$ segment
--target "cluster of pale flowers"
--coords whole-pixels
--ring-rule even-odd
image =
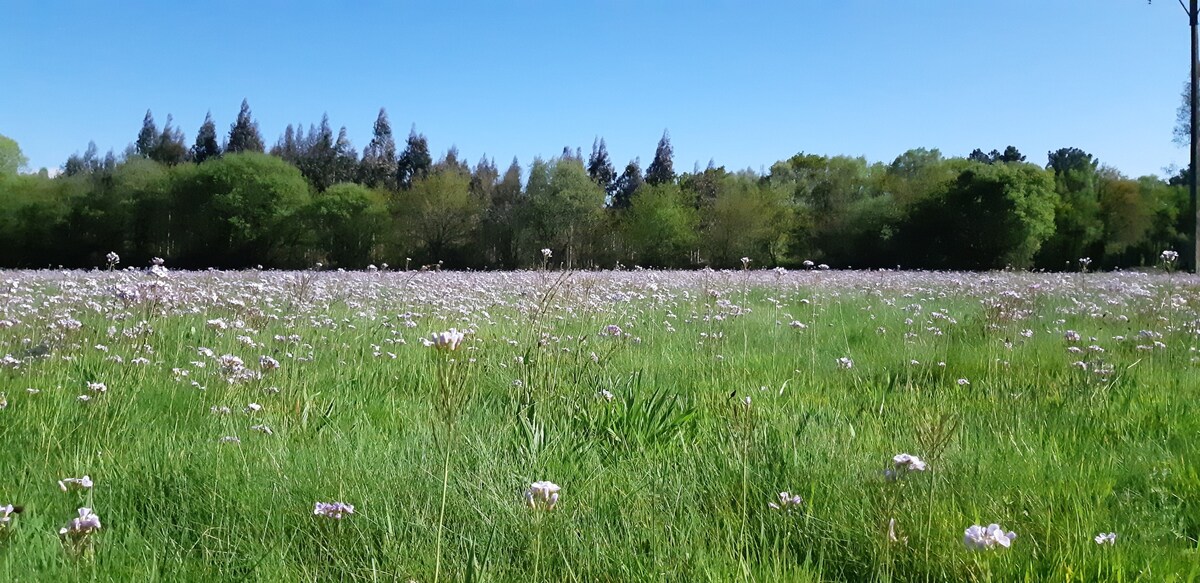
[[[803,504],[803,498],[797,494],[792,494],[787,491],[782,491],[777,496],[777,501],[768,503],[768,507],[774,510],[789,512],[801,508]]]
[[[967,548],[973,550],[989,550],[999,547],[1007,548],[1011,546],[1012,542],[1017,536],[1015,532],[1004,530],[998,524],[994,523],[985,527],[975,524],[965,530],[963,541]]]
[[[554,483],[549,481],[536,481],[525,491],[524,496],[525,502],[530,508],[535,509],[553,510],[556,506],[559,498],[560,487]]]
[[[339,520],[347,516],[355,513],[355,507],[351,504],[340,502],[315,502],[313,515]]]
[[[90,508],[81,506],[78,510],[78,516],[70,520],[65,527],[61,528],[59,532],[60,537],[67,541],[78,544],[85,540],[91,534],[101,529],[101,524],[99,516]]]
[[[423,340],[424,345],[428,347],[433,347],[439,350],[448,351],[455,351],[461,345],[466,335],[454,328],[447,331],[433,334],[427,339]]]

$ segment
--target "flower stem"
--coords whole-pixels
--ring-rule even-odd
[[[441,502],[441,506],[439,516],[438,532],[436,549],[435,568],[434,583],[439,580],[440,572],[441,551],[444,525],[444,517],[446,505],[448,485],[448,475],[450,459],[450,451],[449,444],[446,444],[446,453],[444,465]]]

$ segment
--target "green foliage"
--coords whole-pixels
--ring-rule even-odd
[[[196,141],[191,150],[191,160],[197,164],[200,164],[210,159],[218,158],[222,153],[217,138],[216,128],[211,116],[211,112],[208,112],[197,134]]]
[[[742,257],[749,257],[762,266],[778,264],[786,253],[793,211],[786,188],[744,175],[726,175],[720,179],[715,201],[701,209],[704,214],[704,228],[702,236],[702,257],[710,264],[717,267],[740,267]]]
[[[651,185],[647,182],[638,191],[631,208],[622,216],[623,226],[623,240],[627,247],[630,259],[634,264],[646,267],[675,268],[689,266],[689,257],[697,242],[698,217],[694,206],[688,202],[676,184]]]
[[[389,216],[385,197],[380,193],[357,184],[343,183],[332,186],[321,193],[315,195],[299,213],[311,238],[306,248],[309,252],[318,254],[315,259],[333,267],[343,267],[349,269],[359,269],[376,260],[377,250],[386,235]]]
[[[394,211],[399,218],[403,239],[407,244],[405,248],[414,250],[412,257],[427,265],[441,261],[462,261],[461,252],[473,239],[482,219],[484,206],[482,201],[470,193],[470,176],[457,170],[446,169],[430,173],[418,179],[397,198]]]
[[[558,159],[547,163],[537,160],[531,169],[526,194],[528,205],[524,223],[527,230],[526,240],[531,244],[525,255],[532,260],[541,248],[549,248],[559,253],[560,260],[569,266],[585,265],[592,251],[598,234],[596,230],[602,223],[605,193],[588,175],[581,162],[574,159]]]
[[[1036,166],[1024,163],[989,164],[968,161],[958,176],[944,191],[915,205],[901,235],[902,266],[920,265],[938,268],[996,269],[1007,267],[1027,267],[1043,242],[1054,233],[1055,205],[1057,199],[1051,174]]]
[[[414,126],[407,139],[406,146],[397,163],[397,184],[402,189],[412,188],[413,184],[427,175],[432,167],[432,157],[430,153],[426,136],[417,133]]]
[[[264,151],[264,143],[258,128],[258,124],[253,120],[248,101],[244,99],[235,122],[231,127],[227,142],[226,151],[232,153],[241,153],[245,152],[260,153]]]
[[[256,153],[233,153],[195,167],[184,166],[176,181],[171,230],[178,243],[176,255],[181,266],[200,266],[217,262],[225,265],[241,267],[265,264],[296,265],[295,243],[304,235],[301,224],[291,219],[308,202],[309,194],[305,179],[295,167],[275,157]]]
[[[5,174],[15,174],[23,168],[29,160],[25,157],[16,141],[10,138],[0,134],[0,175]]]
[[[651,163],[647,168],[645,180],[648,184],[655,185],[674,183],[677,177],[673,168],[673,150],[668,132],[665,130],[657,146],[655,155]]]

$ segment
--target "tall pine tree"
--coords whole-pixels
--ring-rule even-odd
[[[150,158],[153,154],[157,146],[160,136],[151,111],[148,109],[145,115],[142,128],[139,132],[135,146],[137,154],[143,157]]]
[[[244,98],[236,121],[231,127],[226,148],[227,152],[233,153],[248,152],[264,152],[264,144],[257,123],[253,121],[248,101]]]
[[[676,176],[673,166],[673,150],[668,133],[665,129],[663,135],[658,144],[654,159],[647,169],[645,181],[652,185],[669,184],[675,182]]]
[[[198,132],[195,143],[191,150],[191,157],[194,163],[200,164],[210,159],[219,158],[221,154],[220,146],[217,140],[217,136],[215,124],[211,117],[211,112],[208,112],[204,121]]]
[[[372,139],[363,152],[363,157],[359,173],[359,180],[367,186],[394,189],[396,185],[396,175],[395,171],[397,162],[395,141],[386,110],[382,107],[374,124]]]
[[[417,133],[414,126],[410,131],[406,146],[397,163],[397,180],[399,188],[407,190],[412,187],[413,183],[427,175],[432,165],[432,160],[426,137]]]
[[[185,144],[185,138],[182,132],[173,126],[173,117],[169,114],[165,125],[150,155],[151,159],[167,165],[176,165],[186,161],[188,150]]]
[[[609,155],[603,138],[599,138],[593,142],[592,152],[589,157],[587,169],[588,174],[595,183],[605,190],[607,197],[611,198],[614,194],[614,187],[617,176]]]
[[[613,188],[613,194],[610,203],[611,207],[617,209],[627,209],[631,206],[634,194],[643,183],[642,174],[639,161],[636,159],[629,162],[621,176],[615,182]]]

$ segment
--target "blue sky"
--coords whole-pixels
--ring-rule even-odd
[[[268,144],[273,143],[288,123],[316,123],[327,112],[335,129],[344,124],[359,151],[367,143],[378,108],[386,107],[400,141],[412,124],[428,137],[436,156],[453,144],[472,163],[485,153],[503,167],[516,155],[526,167],[535,155],[555,156],[566,146],[590,149],[594,136],[604,136],[617,166],[639,155],[646,166],[664,129],[670,129],[678,171],[712,160],[731,169],[760,169],[798,152],[859,155],[883,162],[912,147],[937,147],[949,156],[1013,145],[1043,165],[1048,149],[1080,147],[1129,175],[1161,173],[1164,166],[1186,163],[1186,151],[1170,141],[1188,66],[1187,16],[1175,1],[1109,0],[795,0],[788,2],[327,2],[305,1],[124,2],[4,0],[0,5],[0,36],[8,49],[0,73],[0,133],[19,141],[33,168],[58,166],[93,139],[101,150],[122,150],[134,140],[147,107],[161,126],[170,112],[191,143],[207,110],[225,133],[246,96]]]

